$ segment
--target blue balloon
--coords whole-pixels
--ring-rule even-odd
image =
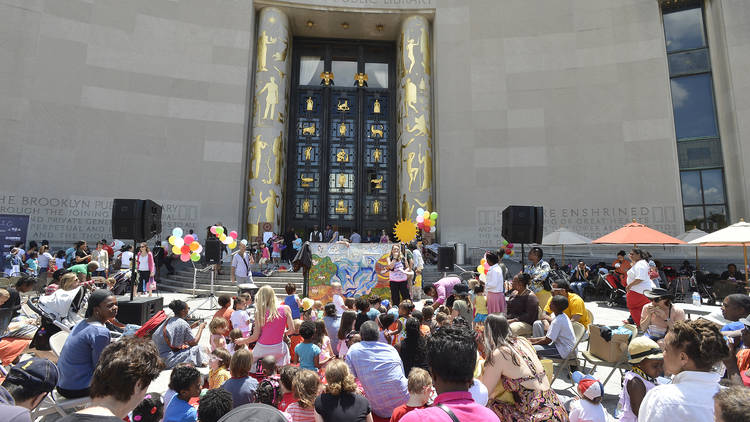
[[[172,235],[176,237],[182,237],[183,233],[183,231],[181,228],[177,227],[175,227],[172,232]]]

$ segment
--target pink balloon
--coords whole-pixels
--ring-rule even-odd
[[[486,261],[483,266],[484,266],[485,272],[487,272],[490,268],[490,266]]]
[[[511,243],[507,243],[509,244],[505,246],[510,249],[511,249],[515,246]]]
[[[188,234],[184,238],[184,243],[189,245],[190,244],[194,241],[194,237],[193,236]]]
[[[230,237],[236,240],[238,236],[237,232],[235,231],[231,231],[229,234]]]
[[[190,254],[186,254],[185,253],[181,254],[180,258],[182,262],[186,262],[190,260]]]
[[[424,221],[424,220],[423,216],[418,216],[416,219],[417,223],[423,223]]]
[[[215,235],[217,233],[216,228],[216,226],[211,226],[210,228],[210,232]]]

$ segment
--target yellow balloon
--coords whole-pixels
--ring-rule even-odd
[[[173,245],[172,252],[175,254],[180,255],[181,253],[181,248],[175,245],[174,247]]]
[[[173,236],[169,236],[168,241],[170,245],[174,245],[175,243],[175,237]]]
[[[237,241],[233,242],[228,245],[230,249],[234,249],[237,245]]]
[[[200,246],[200,245],[196,240],[189,245],[190,250],[192,251],[196,251]]]
[[[481,273],[479,274],[484,274],[484,269],[483,265],[478,265],[476,269],[477,269],[477,272]]]
[[[222,243],[225,239],[226,241],[226,235],[223,233],[221,233],[219,237],[220,241],[222,241]]]

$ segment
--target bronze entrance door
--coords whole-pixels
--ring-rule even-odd
[[[396,217],[396,159],[394,123],[395,86],[394,45],[389,43],[346,42],[299,39],[293,45],[292,85],[291,89],[287,181],[285,200],[285,226],[307,234],[315,224],[323,228],[328,224],[338,227],[340,234],[348,237],[355,228],[364,238],[366,231],[371,230],[377,235],[383,229],[390,231]]]

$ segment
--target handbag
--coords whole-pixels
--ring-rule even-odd
[[[147,289],[152,290],[156,290],[156,282],[153,276],[150,276],[150,277],[147,284]]]

